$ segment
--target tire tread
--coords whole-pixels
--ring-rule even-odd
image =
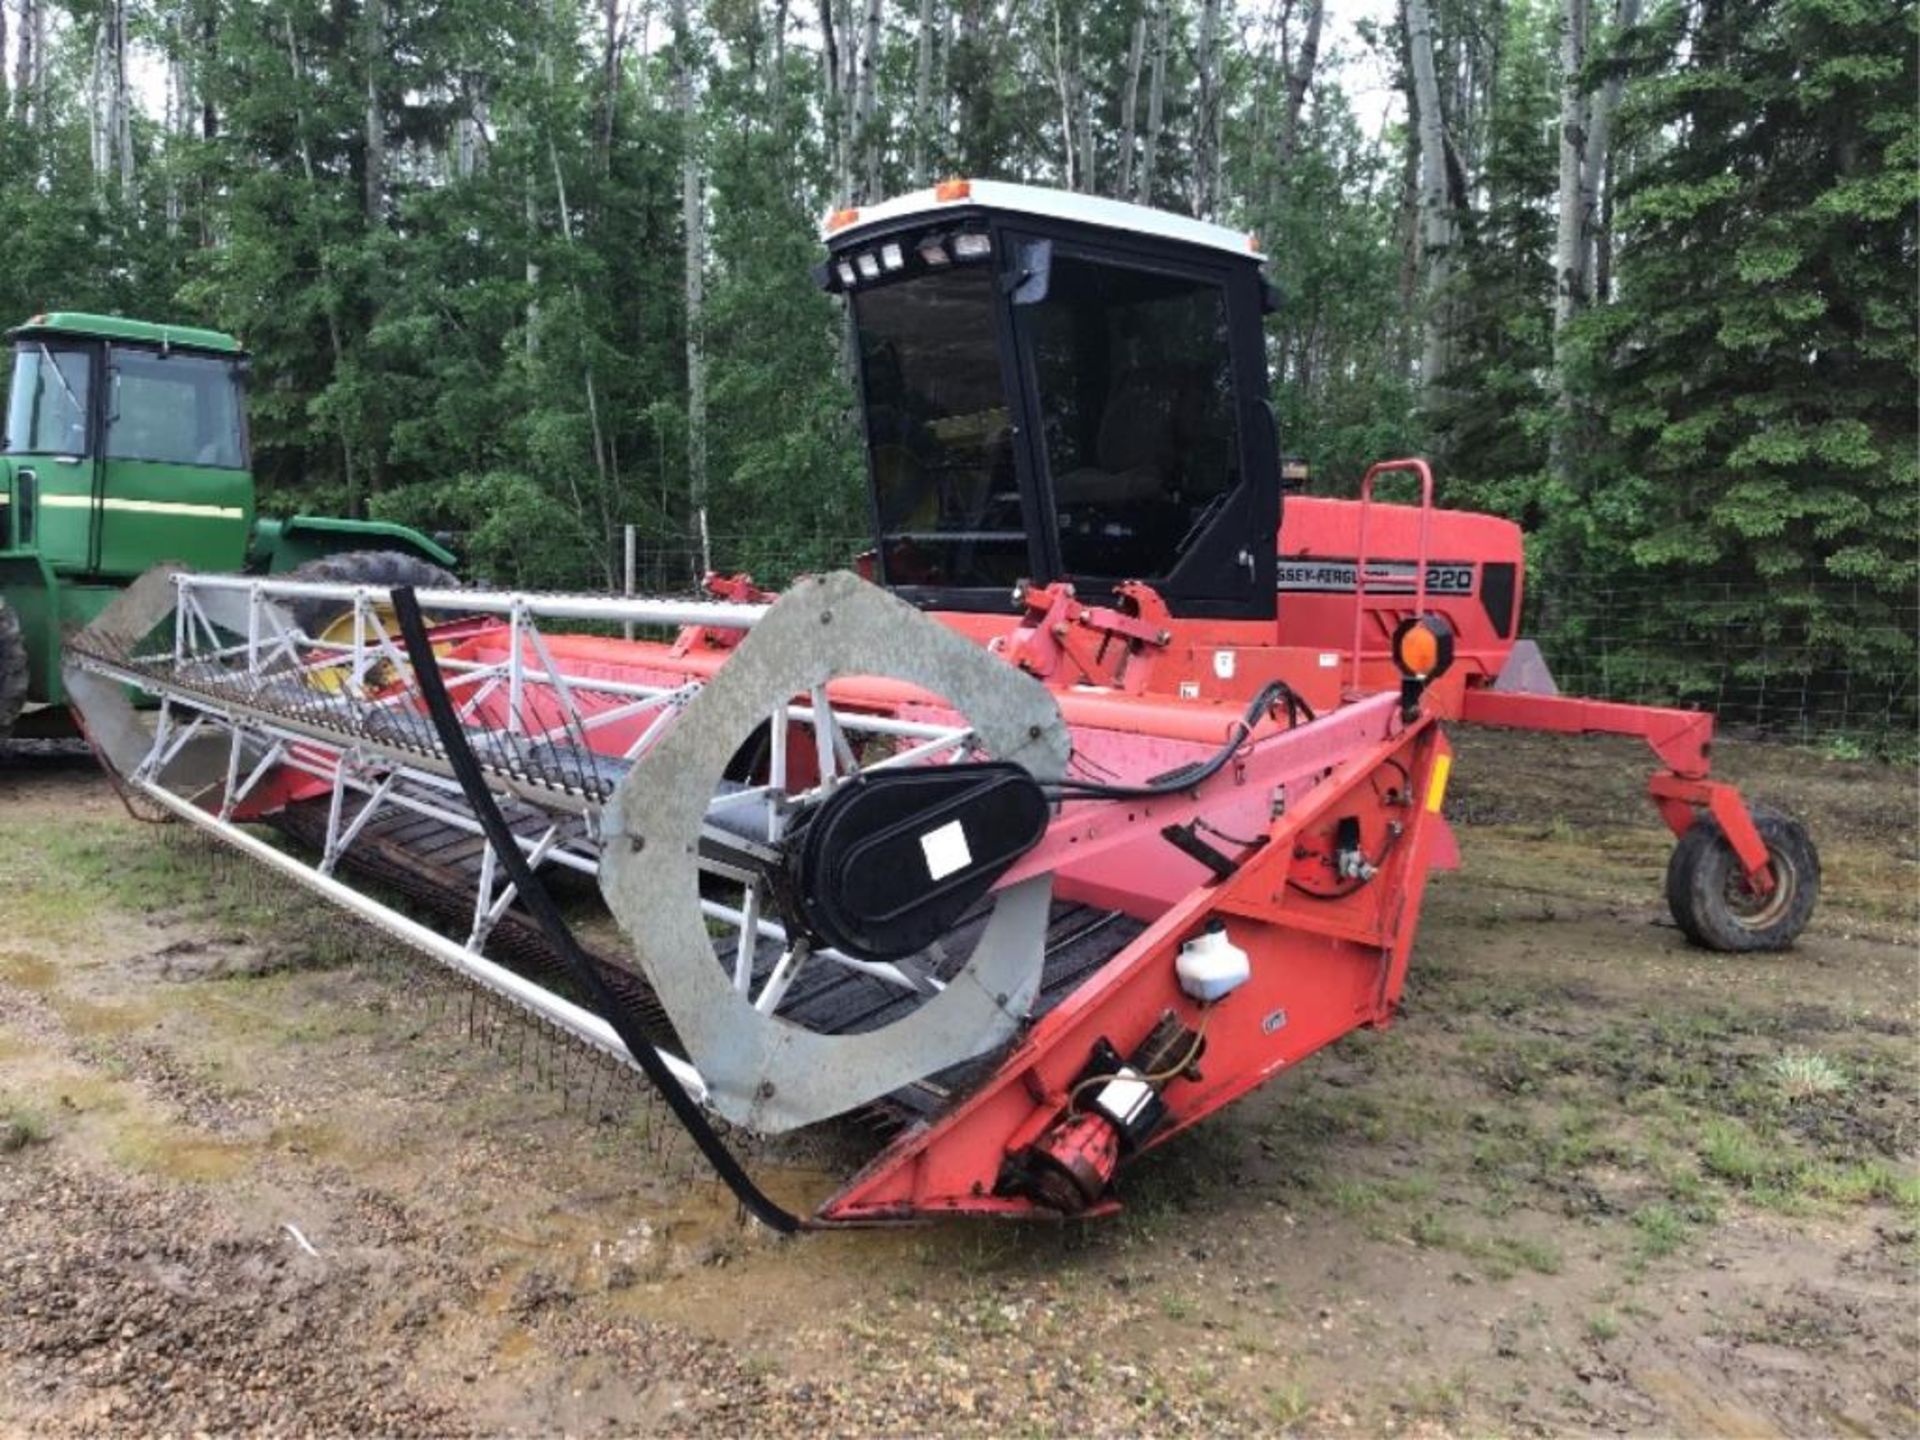
[[[1693,945],[1725,953],[1769,952],[1790,948],[1809,922],[1818,898],[1821,874],[1818,852],[1803,824],[1775,808],[1755,803],[1751,811],[1756,827],[1776,859],[1794,870],[1795,890],[1790,907],[1771,924],[1759,929],[1738,923],[1726,905],[1725,890],[1731,869],[1739,863],[1719,824],[1703,814],[1683,836],[1670,856],[1666,886],[1668,905],[1679,928]]]

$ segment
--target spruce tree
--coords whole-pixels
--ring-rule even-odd
[[[1575,449],[1585,459],[1579,503],[1557,507],[1551,523],[1591,575],[1637,584],[1659,615],[1650,630],[1669,637],[1688,624],[1683,580],[1722,579],[1744,597],[1757,646],[1749,667],[1867,667],[1912,681],[1910,618],[1920,517],[1915,425],[1916,237],[1915,7],[1883,0],[1692,0],[1642,28],[1618,133],[1634,167],[1620,183],[1618,299],[1581,321],[1583,415]]]

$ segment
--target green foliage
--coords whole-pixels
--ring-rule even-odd
[[[1406,315],[1400,296],[1401,253],[1393,235],[1399,182],[1394,158],[1364,138],[1344,95],[1329,86],[1304,117],[1301,151],[1289,169],[1273,178],[1272,199],[1249,209],[1246,218],[1261,239],[1282,304],[1268,324],[1275,361],[1275,409],[1284,451],[1310,459],[1319,490],[1353,486],[1371,461],[1421,448],[1414,415],[1414,388],[1406,363]]]
[[[1803,667],[1911,673],[1912,653],[1874,655],[1854,637],[1900,615],[1920,575],[1920,469],[1915,463],[1914,204],[1920,195],[1912,98],[1916,86],[1913,8],[1842,0],[1739,0],[1701,8],[1667,7],[1624,51],[1633,79],[1620,115],[1620,142],[1637,160],[1619,185],[1620,297],[1584,316],[1579,333],[1581,496],[1551,519],[1557,540],[1588,569],[1664,585],[1690,574],[1809,590],[1814,581],[1860,582],[1846,614],[1819,602],[1792,619]]]
[[[1447,503],[1505,514],[1536,530],[1549,511],[1555,488],[1548,472],[1548,439],[1552,422],[1552,342],[1556,81],[1550,62],[1558,14],[1545,0],[1519,0],[1504,15],[1502,82],[1490,105],[1483,181],[1488,195],[1483,210],[1465,217],[1462,263],[1449,296],[1451,369],[1428,416]]]

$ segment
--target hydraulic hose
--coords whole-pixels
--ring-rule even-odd
[[[1159,798],[1191,790],[1224,768],[1271,706],[1285,702],[1291,726],[1299,723],[1301,711],[1310,722],[1314,714],[1284,681],[1275,680],[1262,688],[1255,696],[1221,748],[1204,761],[1185,766],[1165,776],[1137,785],[1119,785],[1071,779],[1064,779],[1046,787],[1052,797],[1064,800],[1083,799],[1127,800]]]
[[[496,857],[523,904],[594,1009],[609,1024],[722,1181],[754,1217],[781,1235],[801,1230],[802,1220],[773,1201],[757,1186],[711,1125],[703,1110],[674,1075],[580,947],[543,884],[535,876],[491,792],[446,689],[413,586],[401,586],[391,591],[391,600],[420,693],[455,776]]]

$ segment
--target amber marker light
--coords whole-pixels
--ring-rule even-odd
[[[1445,672],[1453,662],[1454,638],[1451,628],[1441,616],[1430,614],[1407,619],[1395,631],[1392,646],[1394,662],[1403,674],[1412,679],[1428,681]]]

